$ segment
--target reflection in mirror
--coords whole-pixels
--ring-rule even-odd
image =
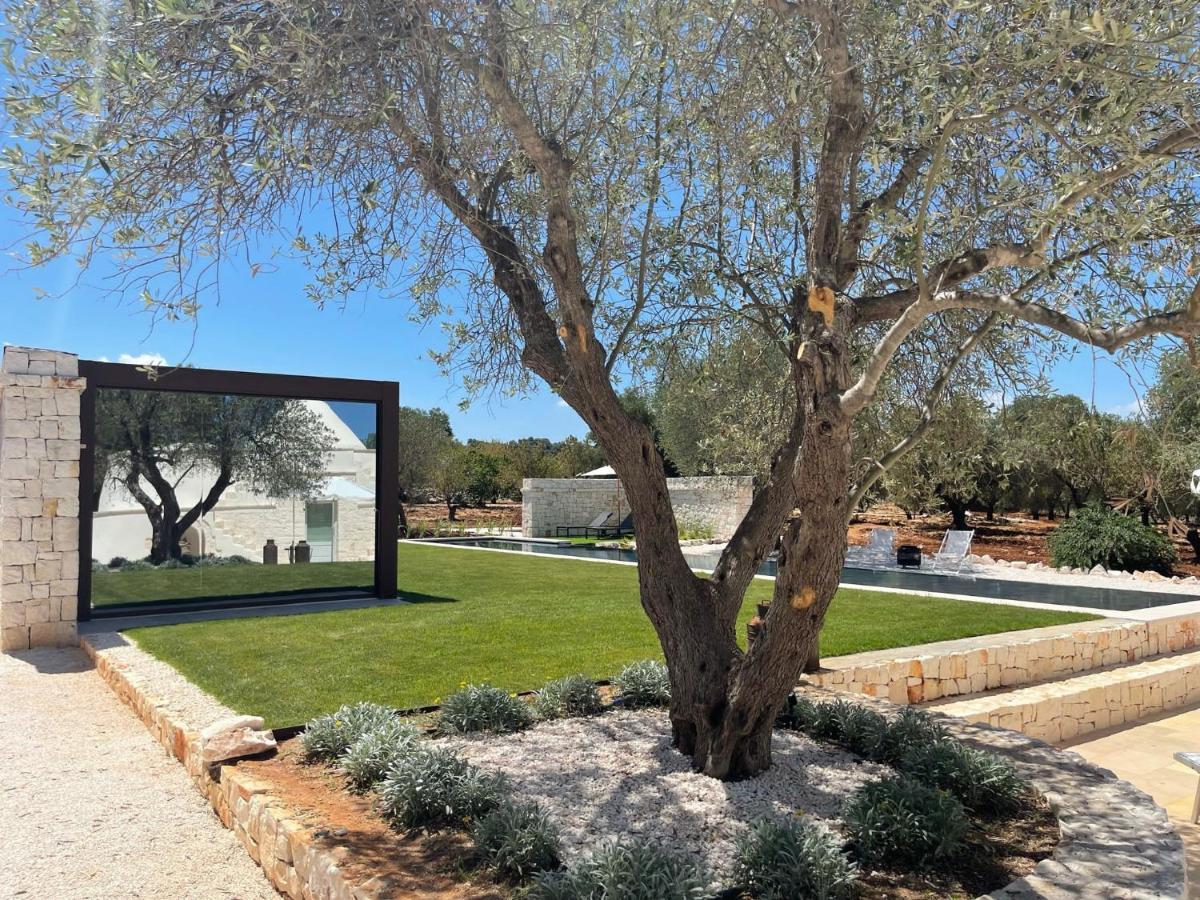
[[[96,397],[92,607],[165,601],[268,596],[334,590],[368,590],[372,587],[375,532],[374,404],[141,390],[98,389]]]

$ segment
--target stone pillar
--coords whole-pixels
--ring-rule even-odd
[[[78,358],[68,353],[7,346],[0,369],[0,651],[20,650],[40,646],[69,646],[77,644],[79,524],[80,396],[86,382],[78,376]]]

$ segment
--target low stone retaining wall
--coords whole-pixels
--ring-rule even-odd
[[[288,809],[284,802],[270,793],[269,786],[230,765],[206,766],[201,759],[199,728],[180,720],[169,703],[151,694],[143,680],[126,664],[114,661],[86,637],[80,643],[95,664],[96,670],[120,699],[130,706],[165,750],[181,762],[201,793],[205,796],[223,825],[233,831],[276,889],[293,900],[378,900],[391,896],[384,884],[374,879],[356,885],[341,871],[347,849],[328,843]]]
[[[1200,702],[1200,652],[1146,661],[1114,671],[1099,672],[1004,693],[957,701],[935,707],[938,711],[975,722],[984,722],[1055,743]]]
[[[1131,663],[1157,655],[1195,649],[1200,628],[1200,616],[1184,616],[1147,622],[1108,620],[932,644],[909,649],[909,655],[895,657],[896,651],[858,654],[824,661],[827,668],[805,677],[811,685],[887,699],[896,704],[916,704],[954,696],[975,694],[995,688],[1026,685],[1109,666]]]
[[[1089,763],[1076,753],[1060,750],[1027,735],[979,723],[970,723],[935,712],[951,735],[967,743],[1005,756],[1031,785],[1046,797],[1059,821],[1062,836],[1051,858],[1039,862],[1032,873],[978,900],[1064,900],[1068,898],[1184,898],[1186,889],[1184,844],[1165,813],[1151,797],[1109,771]],[[863,697],[856,700],[888,716],[897,710],[888,702]],[[809,688],[814,699],[830,699],[831,693]]]

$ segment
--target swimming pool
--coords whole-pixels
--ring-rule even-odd
[[[1079,586],[905,570],[882,570],[845,567],[842,576],[842,584],[866,587],[884,587],[905,590],[956,594],[984,598],[1025,601],[1112,611],[1129,611],[1200,600],[1200,595]],[[560,542],[498,538],[464,538],[437,541],[459,546],[595,560],[636,562],[637,557],[635,549],[604,548]],[[688,556],[694,568],[711,570],[715,565],[719,554],[699,554]],[[778,567],[772,559],[760,566],[759,574],[774,577]]]

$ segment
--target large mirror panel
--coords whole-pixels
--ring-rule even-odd
[[[375,404],[170,391],[101,388],[96,391],[92,521],[91,602],[94,610],[152,603],[171,603],[372,590],[376,532]]]

